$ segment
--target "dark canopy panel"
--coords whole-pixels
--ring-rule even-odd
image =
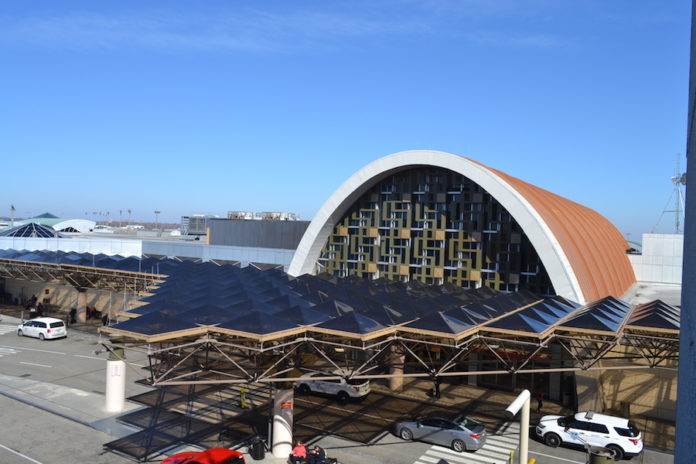
[[[387,328],[378,322],[370,318],[354,312],[352,312],[318,325],[318,328],[328,329],[338,331],[364,335],[379,330]]]
[[[464,321],[460,319],[462,313],[457,317],[453,315],[445,313],[435,313],[428,316],[424,317],[405,325],[407,328],[424,330],[449,334],[453,335],[457,335],[477,326],[471,321]]]
[[[296,329],[311,331],[339,332],[357,337],[366,337],[386,329],[442,334],[451,338],[476,330],[542,337],[550,329],[615,332],[626,326],[642,330],[679,330],[679,310],[658,300],[634,307],[611,296],[582,306],[560,296],[542,297],[528,291],[505,293],[486,288],[465,289],[449,284],[434,286],[417,281],[397,282],[384,279],[338,278],[327,274],[292,277],[277,269],[261,270],[257,268],[152,258],[142,258],[79,253],[17,250],[0,250],[0,259],[83,267],[159,275],[161,282],[148,290],[149,295],[138,300],[138,306],[128,311],[133,317],[108,328],[119,332],[148,337],[172,332],[174,337],[183,330],[207,328],[211,331],[265,335]]]
[[[161,312],[156,312],[128,320],[117,325],[120,330],[148,335],[157,335],[165,333],[178,331],[195,328],[196,324],[192,322],[186,321],[166,314]]]
[[[570,305],[555,299],[549,298],[534,304],[512,314],[503,317],[491,323],[486,324],[486,328],[535,334],[539,334],[551,328],[563,318],[569,315],[575,310],[575,306]]]
[[[580,308],[577,312],[561,323],[561,326],[566,328],[583,329],[596,331],[615,332],[619,330],[630,313],[632,308],[628,303],[610,296],[588,304]]]
[[[249,311],[233,320],[222,324],[218,327],[225,329],[262,335],[293,329],[299,326],[276,315],[255,311]]]
[[[651,302],[638,305],[634,309],[626,324],[628,326],[639,328],[651,328],[658,329],[679,331],[680,327],[680,312],[679,308],[667,304],[660,300],[656,300]]]

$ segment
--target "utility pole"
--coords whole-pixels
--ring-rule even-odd
[[[155,226],[156,231],[158,231],[159,231],[159,226],[158,217],[160,213],[159,209],[154,211],[156,217],[156,221]],[[158,232],[158,236],[159,236],[159,232]]]
[[[661,219],[665,213],[675,213],[675,223],[674,234],[682,234],[683,232],[681,225],[683,212],[684,213],[685,208],[684,203],[684,194],[681,187],[686,185],[686,173],[682,173],[680,167],[680,159],[681,155],[677,153],[676,172],[675,176],[670,177],[673,185],[673,189],[669,199],[657,222],[651,231],[651,233],[656,233]],[[670,210],[668,209],[671,202],[674,197],[674,209]]]
[[[684,210],[684,195],[681,188],[682,185],[686,185],[686,173],[681,173],[680,166],[680,159],[681,155],[677,153],[677,162],[676,175],[670,179],[674,185],[675,201],[675,208],[673,212],[675,213],[675,234],[684,233],[680,226],[681,216]]]

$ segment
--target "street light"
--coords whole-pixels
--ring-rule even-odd
[[[154,230],[159,230],[159,228],[158,217],[161,212],[162,211],[156,210],[155,209],[154,213],[156,216],[156,229]]]

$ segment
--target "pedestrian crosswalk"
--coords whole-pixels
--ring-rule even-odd
[[[520,424],[517,422],[506,422],[495,432],[487,437],[485,445],[480,449],[475,452],[466,452],[458,453],[449,448],[437,445],[434,445],[421,456],[414,464],[508,464],[510,459],[510,452],[517,449],[518,445],[520,430]]]
[[[12,333],[16,331],[18,325],[14,325],[0,324],[0,335],[3,335],[7,333]]]

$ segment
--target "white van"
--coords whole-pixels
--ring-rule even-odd
[[[587,411],[568,416],[547,415],[541,418],[536,428],[536,433],[548,446],[557,447],[562,444],[579,445],[586,445],[603,447],[613,452],[615,461],[639,455],[643,449],[642,433],[627,419]]]
[[[39,317],[21,323],[17,328],[17,335],[39,338],[41,340],[67,337],[67,332],[65,324],[61,319],[46,317]]]

